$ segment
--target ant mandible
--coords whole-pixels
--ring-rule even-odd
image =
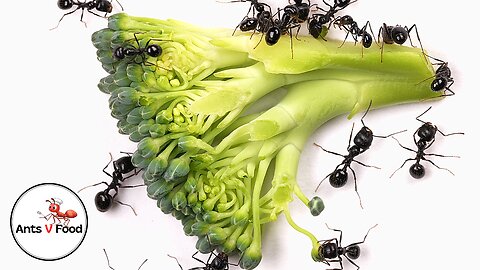
[[[206,266],[200,267],[196,267],[188,269],[189,270],[228,270],[230,265],[234,266],[238,266],[239,264],[240,263],[234,264],[229,262],[229,259],[227,254],[223,252],[218,252],[220,253],[216,254],[212,251],[209,256],[207,262],[205,262],[194,256],[199,253],[198,252],[197,250],[192,256],[192,258],[204,264]],[[171,258],[175,259],[181,270],[183,270],[183,268],[176,257],[166,254]],[[216,256],[213,259],[212,261],[212,256]]]
[[[60,224],[60,219],[64,220],[64,226],[68,226],[69,223],[71,218],[75,218],[78,214],[73,210],[68,210],[64,213],[60,211],[60,206],[63,202],[63,201],[57,198],[58,199],[51,198],[51,202],[49,199],[45,201],[50,203],[49,208],[49,210],[51,213],[45,216],[44,216],[40,218],[44,218],[48,221],[51,218],[53,218],[53,222],[56,223],[55,218]],[[42,215],[40,211],[36,212],[41,215]]]
[[[67,10],[75,6],[77,7],[73,10],[64,14],[60,19],[56,27],[49,29],[51,30],[56,29],[65,16],[69,15],[75,12],[80,9],[82,10],[81,13],[80,21],[87,25],[83,20],[84,10],[92,14],[105,19],[107,14],[112,12],[113,8],[111,1],[105,0],[94,0],[81,2],[73,0],[57,0],[57,6],[62,10]],[[105,12],[105,15],[102,16],[92,11],[94,9],[101,12]],[[119,4],[123,12],[123,7],[118,0],[115,1]]]
[[[108,185],[106,189],[97,193],[94,200],[97,210],[101,212],[105,212],[110,209],[114,201],[122,205],[130,207],[135,215],[137,215],[133,207],[127,204],[121,202],[115,199],[118,193],[118,188],[132,188],[137,187],[144,186],[144,184],[128,186],[122,184],[122,182],[129,178],[138,174],[137,168],[132,164],[131,155],[130,153],[120,152],[127,155],[120,158],[114,161],[110,152],[110,158],[111,158],[107,165],[104,167],[103,172],[113,179],[110,184],[104,181],[99,183],[88,186],[83,188],[78,191],[79,192],[86,188],[96,186],[102,184]],[[108,173],[106,169],[112,161],[114,170],[112,174]],[[133,171],[134,172],[126,177],[123,175],[129,173]],[[113,190],[114,192],[113,197],[109,192]]]
[[[358,191],[355,171],[352,169],[351,164],[353,162],[357,163],[365,167],[372,167],[377,169],[381,169],[375,166],[367,165],[355,159],[358,156],[370,148],[374,137],[381,138],[387,138],[396,134],[407,131],[405,130],[399,131],[385,136],[375,135],[373,134],[372,130],[365,125],[363,120],[370,109],[372,103],[371,100],[361,120],[363,127],[358,131],[353,140],[353,145],[351,145],[354,123],[353,123],[349,138],[349,143],[347,148],[348,154],[344,155],[324,149],[321,145],[314,143],[314,145],[318,146],[324,151],[328,153],[343,157],[343,161],[338,165],[336,167],[333,172],[327,175],[318,185],[315,191],[317,191],[321,184],[328,178],[332,187],[337,188],[343,187],[347,183],[348,178],[347,167],[352,172],[355,186],[355,191],[359,199],[360,205],[363,208],[360,196]]]
[[[110,269],[115,270],[110,264],[110,263],[107,253],[105,249],[103,249],[104,253],[106,257],[107,263]],[[145,259],[141,264],[138,269],[138,270],[146,263],[148,259]]]
[[[320,261],[330,266],[330,263],[334,262],[338,262],[340,265],[340,269],[343,269],[342,256],[344,256],[350,263],[354,265],[359,269],[360,268],[353,260],[359,259],[361,250],[359,245],[365,242],[367,236],[371,229],[372,229],[378,225],[378,223],[369,229],[365,235],[363,241],[353,243],[346,246],[342,248],[342,231],[337,229],[331,229],[327,224],[327,228],[340,233],[339,239],[333,238],[328,240],[318,241],[322,242],[318,250],[319,255],[323,259]],[[339,270],[338,268],[329,270]]]
[[[392,173],[391,177],[406,164],[407,161],[415,161],[415,163],[410,167],[409,172],[412,177],[416,179],[422,178],[425,174],[425,168],[420,162],[421,160],[426,161],[433,165],[439,169],[445,170],[449,172],[454,175],[449,169],[437,166],[434,162],[430,160],[425,158],[425,156],[450,157],[454,157],[459,158],[459,156],[448,156],[430,153],[424,153],[435,141],[435,136],[438,131],[442,136],[459,135],[464,135],[464,132],[458,132],[446,134],[441,131],[434,125],[430,122],[426,122],[420,119],[419,118],[429,111],[433,107],[429,107],[428,109],[415,118],[423,124],[417,129],[413,135],[413,139],[416,146],[417,150],[412,149],[404,146],[394,137],[393,137],[401,147],[412,152],[417,153],[415,158],[406,159],[400,167]]]
[[[382,36],[381,53],[381,62],[383,62],[383,58],[384,44],[395,44],[402,45],[409,39],[411,46],[414,47],[411,39],[410,32],[415,28],[416,35],[420,45],[422,52],[425,56],[424,50],[421,42],[416,24],[414,24],[409,28],[406,26],[397,25],[395,26],[389,26],[384,23],[379,29],[378,36],[378,41]]]

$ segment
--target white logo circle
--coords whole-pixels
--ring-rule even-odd
[[[83,241],[87,232],[88,220],[86,209],[83,203],[76,193],[62,185],[54,183],[43,183],[34,186],[25,191],[17,200],[14,205],[11,213],[10,220],[11,231],[14,238],[19,247],[29,255],[37,259],[49,261],[61,259],[66,257],[73,253],[80,245]]]

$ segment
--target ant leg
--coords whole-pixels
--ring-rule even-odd
[[[323,178],[317,186],[315,190],[315,192],[317,192],[320,186],[323,182],[325,180],[331,175],[333,174],[332,173],[328,174],[325,178]]]
[[[361,269],[360,268],[354,261],[347,256],[344,257],[353,265],[357,267],[357,270]]]
[[[141,267],[146,263],[148,259],[145,259],[141,264],[138,269],[139,270],[140,270]]]
[[[183,270],[183,268],[180,264],[177,258],[172,256],[168,254],[166,255],[176,260],[177,263],[181,270]]]
[[[194,256],[200,252],[198,251],[196,251],[192,256],[193,259],[197,260],[197,261],[202,263],[206,265],[208,265],[206,263],[198,258],[197,258]]]
[[[53,30],[57,28],[58,28],[58,27],[60,23],[63,19],[66,16],[71,14],[75,12],[79,9],[81,8],[79,7],[78,7],[72,11],[69,12],[64,14],[63,15],[60,19],[57,24],[58,25],[48,30]]]
[[[426,156],[430,156],[443,157],[456,158],[460,158],[460,156],[447,155],[443,155],[431,153],[427,154],[423,154]]]
[[[390,134],[388,135],[373,135],[373,137],[382,138],[387,138],[400,133],[406,132],[407,131],[406,129],[404,130],[398,131]]]
[[[347,246],[347,247],[357,245],[364,243],[370,231],[377,226],[379,225],[377,224],[376,224],[370,228],[369,229],[365,235],[363,240],[362,241],[353,243]]]
[[[402,168],[403,168],[403,167],[406,163],[408,161],[415,161],[415,159],[413,158],[409,159],[406,159],[400,167],[391,174],[389,178],[392,178],[395,173]]]
[[[338,153],[330,151],[325,149],[320,145],[316,143],[314,143],[314,145],[319,147],[324,151],[328,153],[343,157],[344,157],[344,156]]]
[[[337,48],[341,48],[345,43],[350,33],[348,30],[347,33],[343,41],[339,47]]]
[[[124,9],[121,3],[117,0],[116,1],[120,7],[123,12],[124,10]],[[111,2],[111,1],[110,0],[110,2]],[[142,263],[142,265],[143,265],[143,264]]]
[[[334,240],[335,241],[337,246],[341,246],[342,238],[343,233],[342,230],[331,228],[329,227],[327,223],[325,224],[328,229],[335,231],[340,233],[339,240],[338,240],[335,238],[334,238],[328,241]]]
[[[366,29],[367,24],[368,24],[371,34],[372,32],[372,37],[374,40],[374,41],[377,45],[378,47],[379,45],[376,39],[375,40],[375,36],[373,30],[369,21],[367,21],[367,22],[364,27],[365,27],[365,31]],[[378,39],[379,41],[379,38]]]
[[[451,80],[451,83],[446,87],[445,88],[444,94],[442,96],[446,97],[447,96],[452,96],[456,94],[450,89],[451,84],[452,86],[454,82],[452,78]],[[446,91],[450,92],[449,94],[445,94]]]
[[[355,191],[359,199],[359,203],[362,209],[363,209],[363,206],[362,201],[360,195],[358,191],[357,180],[355,171],[350,167],[352,166],[348,166],[348,167],[352,173],[353,175]]]
[[[380,45],[381,51],[381,62],[383,62],[383,58],[384,44],[385,43],[383,39],[382,38],[381,47]],[[380,37],[382,33],[383,27],[384,26],[381,26],[378,33],[377,38],[380,43]]]
[[[137,215],[137,214],[134,208],[130,205],[117,200],[114,201],[121,205],[129,207],[133,212],[136,217]],[[113,195],[116,196],[116,195],[117,194]]]
[[[439,169],[448,171],[448,172],[454,176],[455,174],[450,170],[446,168],[440,167],[437,165],[432,161],[428,159],[422,158],[422,160],[424,160],[430,163],[435,166],[435,167]]]
[[[106,169],[113,160],[113,157],[111,153],[109,153],[111,159],[110,160],[105,167],[104,166],[103,172],[109,176],[109,177],[113,178],[113,176],[107,172],[106,173]]]
[[[91,185],[85,187],[77,191],[77,193],[78,193],[83,190],[87,188],[96,186],[102,184],[104,184],[108,186],[108,183],[106,182],[101,182],[99,183],[98,183]]]
[[[105,255],[107,260],[107,263],[110,269],[115,270],[110,264],[110,263],[107,253],[105,249],[103,249]]]
[[[413,29],[414,27],[415,29],[416,35],[418,40],[423,54],[425,58],[426,61],[426,55],[424,51],[423,46],[420,39],[418,31],[416,24],[414,24],[408,29],[406,29],[408,33],[408,37],[412,46],[413,47],[414,47],[412,43],[410,33]]]
[[[118,188],[134,188],[138,187],[147,186],[144,184],[140,184],[136,185],[123,185]]]
[[[382,168],[372,165],[368,165],[361,162],[357,160],[353,159],[352,161],[357,163],[365,167],[373,168],[377,169],[381,169]]]
[[[446,134],[441,131],[442,130],[437,129],[437,130],[442,136],[447,137],[445,136],[458,135],[464,135],[464,133],[462,132],[458,132],[450,133]]]
[[[429,111],[432,107],[431,105],[428,109],[416,117],[416,120],[421,122],[421,123],[425,124],[426,122],[420,119],[419,118]]]
[[[412,152],[416,153],[417,151],[414,150],[410,148],[406,147],[401,144],[397,138],[393,137],[392,138],[396,140],[400,147],[401,147]]]

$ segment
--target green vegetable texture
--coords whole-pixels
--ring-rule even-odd
[[[198,237],[196,248],[205,254],[216,248],[227,253],[242,253],[240,267],[253,270],[262,260],[262,225],[275,221],[282,213],[293,228],[310,239],[312,244],[311,257],[316,261],[323,261],[317,237],[295,223],[290,214],[289,203],[297,198],[307,207],[313,216],[318,216],[325,207],[320,197],[308,198],[299,187],[296,177],[300,156],[310,135],[324,123],[335,117],[346,114],[351,118],[372,103],[372,108],[377,108],[439,97],[442,93],[430,91],[434,73],[432,65],[419,48],[386,44],[381,63],[379,46],[365,49],[348,41],[341,47],[341,41],[317,39],[300,35],[299,40],[283,38],[273,47],[259,41],[261,34],[241,33],[232,34],[232,29],[203,28],[178,21],[135,17],[122,13],[109,17],[109,27],[93,34],[92,41],[97,50],[97,56],[108,75],[99,81],[99,89],[110,96],[109,101],[112,116],[118,120],[118,131],[139,144],[132,158],[135,165],[142,170],[148,196],[156,201],[161,210],[181,221],[185,234]],[[113,55],[117,47],[144,48],[148,44],[158,44],[162,49],[161,56],[152,57],[145,54],[117,59]],[[285,88],[285,95],[276,103],[261,109],[252,109],[263,96]],[[294,45],[292,54],[290,41]]]

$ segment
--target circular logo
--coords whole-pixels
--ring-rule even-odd
[[[87,231],[88,223],[88,219],[86,209],[78,195],[68,188],[62,185],[54,183],[43,183],[34,186],[25,191],[16,201],[11,212],[10,221],[11,230],[13,237],[20,248],[29,255],[37,259],[49,261],[61,259],[70,255],[80,246],[84,239]]]

